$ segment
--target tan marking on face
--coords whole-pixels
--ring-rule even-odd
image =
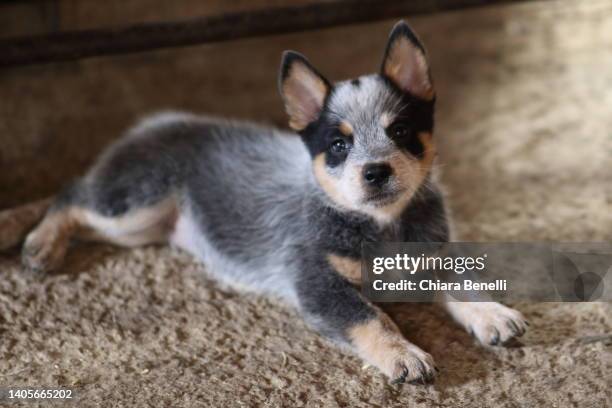
[[[335,271],[345,278],[352,284],[357,285],[361,285],[361,262],[357,260],[348,257],[344,257],[334,254],[329,254],[327,258],[330,264],[331,264]]]
[[[418,160],[399,152],[391,156],[388,161],[396,174],[398,180],[405,192],[394,202],[386,206],[367,209],[364,211],[372,216],[381,224],[387,224],[398,218],[404,210],[431,170],[436,154],[436,149],[432,134],[429,132],[421,132],[418,136],[424,147],[424,156]]]
[[[337,204],[343,207],[350,208],[350,203],[348,203],[338,188],[339,180],[331,176],[327,170],[325,162],[325,153],[319,153],[313,161],[313,172],[319,184],[327,195]]]
[[[351,124],[348,122],[344,120],[340,122],[339,129],[341,133],[345,136],[350,136],[353,134],[354,130]]]
[[[421,183],[430,171],[434,161],[437,154],[437,148],[431,132],[422,132],[418,134],[419,139],[424,147],[424,154],[421,160],[421,174],[422,176]]]
[[[396,181],[404,192],[395,201],[385,206],[368,208],[367,213],[376,219],[379,224],[387,224],[392,222],[398,218],[404,210],[417,190],[422,181],[419,169],[419,163],[398,150],[391,156],[387,160],[393,169]]]
[[[291,67],[288,75],[282,85],[283,94],[286,110],[290,118],[289,124],[291,128],[298,131],[306,128],[308,124],[316,120],[324,103],[325,97],[328,91],[327,86],[323,80],[305,65],[299,62],[295,62]]]

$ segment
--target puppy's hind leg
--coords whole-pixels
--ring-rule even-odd
[[[8,250],[22,243],[29,231],[41,220],[52,201],[50,198],[45,199],[29,203],[21,206],[0,211],[0,251]]]
[[[57,268],[61,263],[64,257],[71,238],[79,224],[79,220],[76,208],[69,202],[65,202],[64,197],[68,194],[64,193],[57,198],[55,200],[48,209],[42,220],[35,229],[28,234],[23,245],[22,252],[22,263],[27,269],[39,272],[52,270]]]
[[[156,203],[130,209],[124,213],[113,215],[105,215],[95,209],[96,204],[83,199],[87,192],[85,186],[77,186],[65,191],[49,209],[43,220],[27,237],[23,247],[22,260],[25,267],[35,271],[50,271],[58,268],[62,262],[72,239],[91,241],[106,242],[121,246],[132,247],[155,243],[165,243],[174,227],[178,212],[175,196],[170,195]]]

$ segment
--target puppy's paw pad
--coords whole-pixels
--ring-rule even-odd
[[[525,333],[527,326],[527,322],[521,313],[515,310],[498,303],[487,303],[475,308],[469,326],[469,330],[482,344],[495,346],[502,345],[512,339],[521,336]]]

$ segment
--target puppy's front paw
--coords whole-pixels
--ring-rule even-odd
[[[513,338],[522,336],[527,329],[528,323],[520,312],[495,302],[448,302],[447,307],[453,316],[465,329],[476,337],[482,344],[489,345],[498,345],[506,343]]]
[[[420,383],[424,384],[430,382],[434,379],[436,370],[432,356],[407,340],[402,336],[397,327],[386,315],[353,327],[350,332],[352,342],[360,356],[366,361],[375,366],[391,379],[392,383]]]
[[[432,382],[436,373],[436,368],[432,356],[411,343],[406,341],[396,350],[389,351],[391,364],[387,367],[383,367],[383,371],[388,375],[392,383],[396,384],[405,382],[426,384]]]

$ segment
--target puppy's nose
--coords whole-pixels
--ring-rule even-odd
[[[364,166],[363,172],[363,176],[365,180],[366,184],[368,184],[376,187],[380,187],[386,183],[389,179],[392,173],[392,169],[390,165],[386,163],[373,163]]]

